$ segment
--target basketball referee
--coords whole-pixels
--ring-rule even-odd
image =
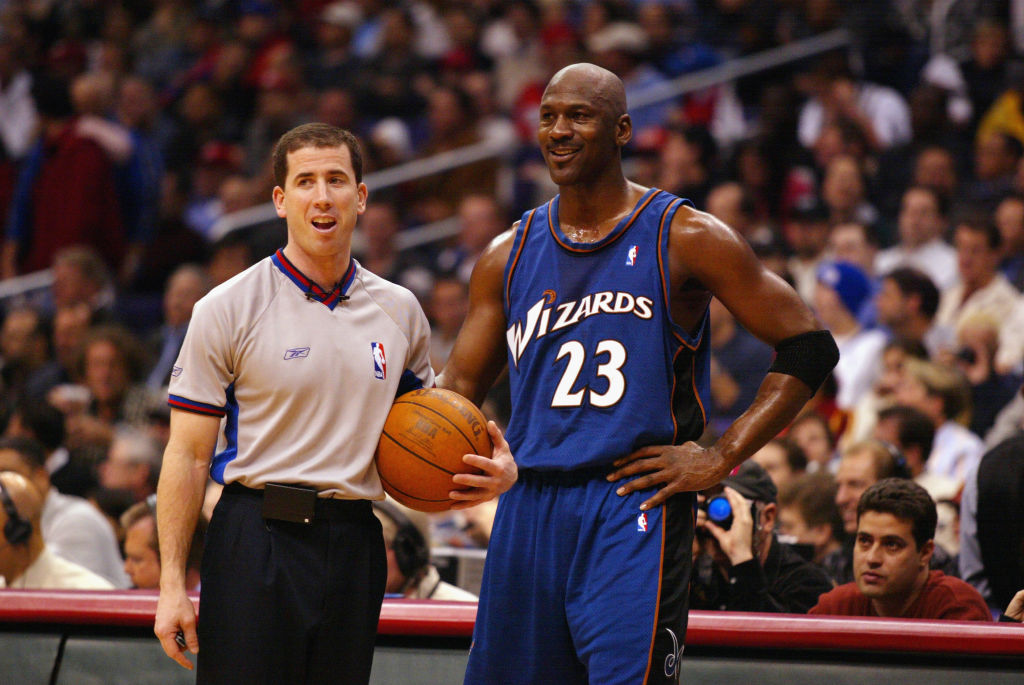
[[[412,293],[369,272],[350,257],[352,233],[367,201],[359,144],[351,133],[322,124],[307,124],[284,134],[275,147],[273,202],[287,225],[287,246],[210,292],[197,304],[170,382],[171,430],[158,489],[157,512],[162,569],[155,630],[167,655],[191,669],[176,638],[180,630],[188,650],[198,654],[198,683],[365,683],[369,679],[376,628],[386,580],[385,543],[369,500],[384,498],[372,457],[394,396],[435,382],[429,362],[429,326]],[[515,463],[496,427],[494,460],[466,458],[486,475],[454,477],[469,489],[451,494],[469,507],[507,490],[515,480]],[[226,486],[210,522],[201,573],[200,622],[185,591],[185,560],[209,476]]]

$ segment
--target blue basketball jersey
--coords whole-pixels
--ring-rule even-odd
[[[566,470],[606,465],[644,445],[677,444],[699,437],[707,421],[705,408],[709,406],[710,362],[707,312],[695,336],[672,323],[669,308],[668,240],[671,221],[684,200],[657,189],[649,189],[629,215],[597,243],[577,243],[565,237],[558,224],[558,197],[522,216],[505,273],[505,307],[512,410],[507,437],[521,469]]]

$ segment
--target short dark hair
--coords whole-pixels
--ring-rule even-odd
[[[716,165],[719,151],[717,143],[706,126],[695,124],[691,125],[680,125],[674,126],[670,130],[691,145],[695,147],[698,153],[698,162],[702,168],[710,172]]]
[[[840,226],[851,226],[859,229],[866,243],[871,246],[876,248],[880,246],[880,241],[877,229],[872,224],[862,221],[853,220],[851,221],[845,221],[835,225],[833,228]]]
[[[869,487],[862,495],[858,504],[857,515],[859,521],[864,512],[870,511],[890,514],[899,519],[912,522],[912,532],[918,549],[934,538],[937,521],[937,512],[935,502],[924,488],[912,480],[893,478],[889,478],[880,481]]]
[[[157,558],[160,559],[158,540],[158,532],[156,526],[156,521],[155,502],[151,503],[149,499],[137,502],[124,511],[119,518],[119,522],[122,528],[125,532],[137,523],[147,518],[153,519],[153,531],[147,545],[157,554]]]
[[[899,336],[892,339],[886,343],[883,349],[883,353],[895,349],[902,351],[907,357],[915,358],[925,360],[929,359],[929,355],[927,349],[922,341],[906,337]]]
[[[790,425],[789,432],[792,433],[797,426],[804,423],[813,422],[819,423],[825,430],[827,439],[830,447],[835,448],[837,444],[836,437],[826,417],[816,411],[810,411],[795,418]]]
[[[995,223],[988,217],[975,214],[971,214],[959,217],[955,225],[954,232],[961,230],[966,230],[984,236],[988,245],[991,250],[999,250],[1002,245],[1002,235]]]
[[[1019,160],[1024,154],[1024,145],[1014,136],[1002,131],[996,131],[993,135],[999,138],[1003,145],[1005,152]]]
[[[781,507],[795,507],[807,525],[812,526],[829,525],[834,539],[841,540],[844,535],[844,527],[842,517],[835,500],[837,486],[831,473],[821,471],[800,476],[780,489],[777,504]]]
[[[0,439],[0,450],[11,450],[17,453],[26,464],[34,469],[41,468],[45,468],[47,456],[45,451],[41,443],[34,439],[26,437],[4,437]]]
[[[97,250],[91,246],[81,245],[73,245],[57,251],[53,258],[53,265],[65,264],[75,267],[86,280],[100,288],[105,288],[113,284],[113,278],[107,265]]]
[[[939,292],[931,278],[922,271],[909,267],[899,267],[885,275],[883,279],[891,279],[896,285],[904,296],[919,295],[922,313],[930,319],[934,318],[938,308],[939,300]]]
[[[944,218],[948,218],[949,204],[942,192],[934,186],[925,184],[912,184],[903,193],[904,198],[910,191],[923,191],[931,195],[935,203],[939,215]]]
[[[151,518],[153,522],[153,529],[147,545],[156,553],[158,560],[162,561],[159,545],[159,532],[157,526],[156,503],[155,495],[150,495],[147,499],[136,503],[131,506],[120,515],[119,522],[124,531],[146,518]],[[186,569],[199,569],[205,546],[206,535],[208,524],[204,515],[201,512],[197,519],[186,561]]]
[[[806,470],[808,461],[806,454],[802,448],[791,437],[782,437],[770,439],[769,444],[775,444],[782,448],[788,465],[791,470],[795,472],[801,472]]]
[[[908,447],[919,447],[924,461],[928,459],[934,443],[935,427],[931,419],[918,409],[909,406],[898,405],[888,407],[879,412],[877,421],[893,420],[897,422],[897,438],[900,446],[905,452]]]
[[[58,409],[44,400],[38,399],[29,399],[16,405],[15,412],[19,417],[24,428],[31,432],[33,438],[39,442],[47,451],[52,451],[58,448],[63,444],[66,437],[66,432],[63,413]]]
[[[111,344],[122,358],[126,366],[131,381],[139,381],[147,365],[146,350],[135,334],[125,327],[119,324],[103,324],[92,328],[87,333],[85,339],[78,351],[77,368],[79,375],[84,377],[88,351],[96,344],[103,342]]]
[[[35,107],[40,116],[53,119],[66,119],[72,117],[75,112],[70,90],[70,84],[66,78],[42,71],[33,75],[32,82],[30,87]]]
[[[288,153],[307,147],[320,148],[334,148],[344,146],[349,149],[356,182],[361,184],[363,171],[363,158],[359,141],[350,131],[322,123],[309,123],[294,128],[282,135],[275,145],[272,156],[275,181],[276,185],[284,187],[288,172]]]

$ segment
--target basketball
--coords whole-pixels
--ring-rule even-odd
[[[448,497],[450,490],[458,489],[451,479],[457,473],[481,473],[478,469],[463,463],[462,456],[470,453],[491,457],[492,446],[483,414],[471,401],[453,391],[431,388],[409,392],[397,398],[387,417],[375,457],[378,471],[385,491],[401,503],[417,511],[434,512],[448,510],[456,502]]]

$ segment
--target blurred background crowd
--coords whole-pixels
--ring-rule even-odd
[[[8,0],[0,3],[0,212],[6,225],[0,265],[0,426],[18,454],[43,448],[22,470],[46,493],[89,497],[117,532],[111,552],[131,559],[125,530],[150,517],[142,505],[154,491],[167,430],[166,383],[197,298],[284,244],[284,224],[265,212],[273,184],[269,153],[278,136],[301,122],[322,121],[355,131],[366,147],[371,198],[356,235],[356,256],[365,267],[416,292],[432,322],[434,364],[439,371],[466,311],[469,273],[483,248],[521,214],[556,193],[533,141],[539,98],[550,75],[571,62],[592,61],[620,75],[630,97],[634,136],[624,154],[631,179],[684,196],[735,228],[771,268],[793,285],[839,342],[842,358],[833,376],[787,433],[756,456],[778,486],[778,534],[805,547],[841,583],[850,577],[827,556],[846,545],[859,494],[876,480],[901,473],[922,483],[938,504],[946,572],[966,578],[998,609],[1024,584],[1024,555],[993,552],[1021,548],[1021,524],[990,532],[995,520],[1024,520],[1021,456],[980,471],[984,456],[1021,437],[1024,322],[1024,3],[1019,0],[610,0],[411,0],[406,2],[227,0]],[[705,438],[712,441],[749,404],[773,355],[714,301],[711,317],[713,415]],[[679,86],[690,75],[765,56],[822,36],[839,36],[835,47],[694,87]],[[486,547],[487,514],[438,518],[426,532],[439,546]],[[129,584],[115,556],[91,567],[119,587]],[[483,146],[486,152],[434,174],[428,163]],[[848,456],[884,449],[858,481]],[[498,418],[507,415],[507,398],[498,387],[487,410]]]

